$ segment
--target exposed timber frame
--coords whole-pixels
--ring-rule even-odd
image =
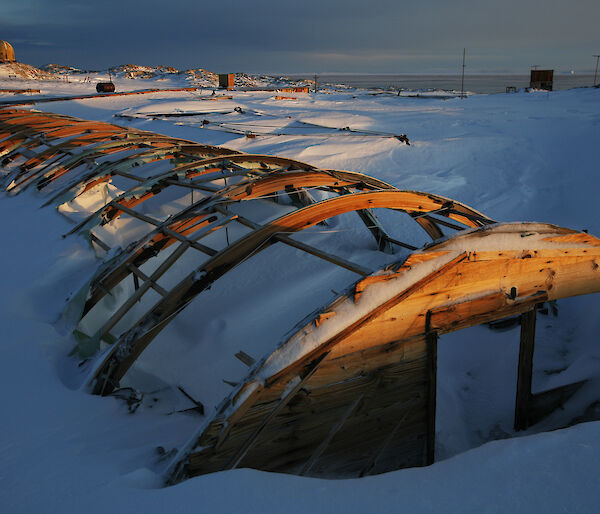
[[[521,337],[514,429],[523,430],[536,423],[576,392],[582,382],[535,394],[531,391],[536,306],[544,301],[600,291],[600,240],[589,234],[541,223],[498,223],[461,202],[428,193],[400,190],[380,180],[357,172],[322,169],[290,158],[250,154],[115,125],[19,109],[0,109],[0,155],[4,189],[14,195],[32,186],[63,213],[100,188],[112,186],[116,192],[91,211],[83,209],[69,234],[82,234],[105,260],[81,293],[80,326],[95,309],[107,309],[97,329],[79,335],[87,340],[78,350],[88,352],[86,384],[95,394],[109,395],[159,333],[191,303],[202,299],[216,282],[269,247],[287,246],[355,275],[355,281],[331,303],[314,311],[268,354],[258,355],[240,350],[235,356],[250,368],[246,377],[233,385],[233,391],[173,459],[164,477],[171,483],[188,476],[241,467],[325,477],[358,477],[409,466],[427,465],[434,461],[437,364],[437,340],[443,334],[511,316],[521,315]],[[393,254],[383,267],[335,254],[299,237],[314,232],[329,219],[355,212],[368,231],[373,254]],[[398,211],[407,224],[415,222],[433,242],[425,245],[396,236],[374,212]],[[116,243],[108,237],[129,222],[138,228]],[[119,285],[130,280],[129,286],[110,309],[100,303],[118,292]],[[246,212],[259,205],[273,213],[259,220]],[[176,267],[178,280],[168,284],[162,280]],[[135,309],[150,296],[159,300]],[[194,253],[194,264],[186,264],[187,252]]]

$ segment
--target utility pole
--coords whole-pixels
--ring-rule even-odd
[[[317,92],[318,76],[315,72],[314,77],[314,90],[315,94]]]
[[[593,85],[596,86],[597,82],[598,64],[599,58],[600,60],[600,55],[593,55],[593,57],[596,57],[596,64],[594,77],[594,81]]]
[[[464,80],[465,66],[466,48],[464,48],[463,51],[462,73],[461,84],[461,98],[463,98],[465,97],[464,92]]]

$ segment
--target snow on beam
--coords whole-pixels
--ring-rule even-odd
[[[359,377],[380,365],[400,367],[404,376],[427,377],[427,367],[415,368],[409,355],[427,355],[426,333],[441,334],[529,311],[538,303],[548,300],[600,291],[600,240],[590,235],[550,225],[534,223],[512,223],[494,225],[463,232],[411,255],[399,268],[390,268],[388,280],[363,279],[354,286],[362,295],[345,295],[315,314],[269,356],[262,361],[232,394],[232,398],[257,383],[259,392],[244,407],[244,416],[235,416],[237,406],[234,400],[223,402],[223,409],[193,437],[170,468],[169,480],[177,480],[177,472],[195,474],[223,469],[228,455],[244,444],[240,437],[263,423],[262,408],[274,401],[307,363],[324,356],[317,372],[305,386],[309,398],[328,384],[340,384],[338,410],[353,404],[351,383],[360,384]],[[372,441],[372,452],[366,452],[361,445],[367,435],[361,431],[359,424],[344,428],[345,453],[327,449],[319,461],[318,477],[325,470],[362,475],[372,472],[375,463],[377,473],[391,468],[411,446],[402,436],[416,421],[408,420],[400,426],[391,406],[380,412],[381,434]],[[269,419],[271,430],[282,434],[281,446],[268,441],[268,434],[253,443],[257,451],[244,453],[243,466],[298,473],[299,468],[283,454],[309,459],[312,451],[301,434],[313,434],[312,421],[299,410],[290,408]],[[432,435],[426,420],[435,400],[430,399],[413,407],[414,398],[408,393],[401,403],[413,419],[421,419],[422,440]],[[223,416],[244,427],[238,430],[229,423],[227,443],[214,452],[211,434],[222,424]],[[324,406],[310,405],[317,418],[325,416]],[[431,376],[417,394],[428,398]],[[285,438],[286,426],[293,426],[297,440]],[[327,431],[321,430],[322,444],[328,447],[336,441],[327,440]],[[330,313],[319,324],[312,321],[321,312]],[[406,347],[395,356],[391,348]],[[573,384],[569,393],[581,384]]]

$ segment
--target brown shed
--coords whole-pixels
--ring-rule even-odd
[[[0,40],[0,63],[7,62],[11,62],[15,61],[15,55],[14,50],[11,44],[6,41]]]
[[[234,88],[234,81],[235,75],[233,74],[220,74],[218,75],[219,81],[219,88],[232,89]]]
[[[553,70],[531,70],[530,81],[530,88],[547,90],[548,91],[552,91],[553,87]]]

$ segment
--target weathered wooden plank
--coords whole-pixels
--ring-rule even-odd
[[[250,367],[255,364],[256,360],[245,352],[241,350],[235,354],[235,357],[247,366]]]
[[[516,431],[528,429],[529,424],[528,416],[531,398],[531,390],[535,336],[536,320],[536,310],[533,309],[521,315],[521,330],[516,394],[514,427]]]
[[[265,416],[256,429],[238,450],[229,464],[228,469],[233,469],[237,467],[248,451],[255,442],[271,420],[277,416],[295,396],[298,392],[310,379],[325,356],[324,354],[321,359],[314,361],[303,377],[298,377],[298,383],[285,394],[267,416]]]
[[[426,315],[426,335],[428,380],[427,385],[428,389],[427,394],[427,446],[426,465],[434,464],[435,456],[435,442],[436,420],[436,398],[437,376],[437,352],[438,334],[431,328],[431,320],[432,314],[429,310]]]

